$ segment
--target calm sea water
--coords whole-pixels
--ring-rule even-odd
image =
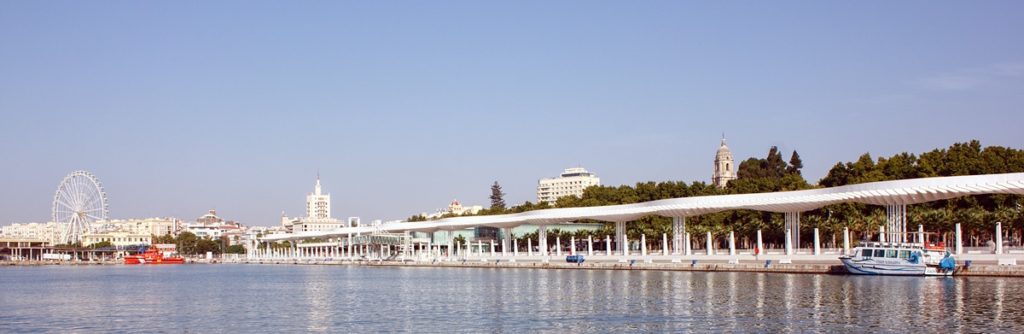
[[[346,266],[240,265],[186,265],[178,266],[61,266],[0,268],[0,332],[144,332],[197,333],[220,332],[369,332],[392,331],[443,332],[525,332],[542,331],[603,332],[627,330],[662,331],[906,332],[911,331],[1024,332],[1024,279],[1002,278],[913,278],[733,273],[708,273],[631,271],[428,268],[385,268]]]

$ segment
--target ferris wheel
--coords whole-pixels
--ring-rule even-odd
[[[53,221],[62,224],[63,228],[59,240],[65,243],[70,244],[81,241],[82,235],[89,231],[93,222],[106,220],[108,215],[108,206],[106,194],[99,180],[91,173],[84,171],[75,171],[64,177],[56,191],[53,202]]]

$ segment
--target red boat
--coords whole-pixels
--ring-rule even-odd
[[[149,247],[144,253],[140,254],[125,256],[124,261],[125,264],[185,264],[185,258],[178,256],[171,256],[165,257],[162,252],[155,247]]]

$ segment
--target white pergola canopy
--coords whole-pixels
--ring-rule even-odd
[[[599,221],[620,222],[635,220],[648,215],[671,217],[687,217],[729,210],[746,209],[781,213],[809,211],[833,204],[849,202],[877,205],[908,205],[972,195],[989,194],[1009,194],[1024,195],[1024,173],[1009,173],[966,176],[938,177],[877,182],[818,189],[764,193],[687,197],[621,205],[549,209],[502,215],[457,217],[421,222],[402,222],[373,227],[348,227],[330,231],[267,235],[262,241],[271,241],[338,237],[358,233],[417,231],[430,232],[441,230],[454,230],[482,226],[505,228],[528,224],[553,224],[586,219]]]

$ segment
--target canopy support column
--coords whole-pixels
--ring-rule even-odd
[[[673,217],[672,232],[672,253],[679,255],[683,250],[683,237],[686,232],[686,217]]]
[[[626,235],[626,222],[615,222],[616,246],[616,251],[620,253],[625,256],[628,250]]]
[[[792,242],[791,246],[795,249],[799,249],[800,245],[800,222],[801,212],[786,212],[784,215],[785,220],[785,224],[784,229],[790,234],[788,239]]]
[[[512,233],[512,227],[508,227],[503,229],[502,234],[503,241],[502,244],[503,255],[509,253],[507,250],[507,247],[511,246],[513,242],[512,241],[513,238]]]
[[[907,228],[906,205],[886,205],[887,217],[887,225],[888,237],[886,238],[889,242],[896,243],[906,243],[907,241],[906,236]]]
[[[542,256],[548,256],[547,229],[547,225],[538,225],[538,237],[539,241],[538,244],[541,257]]]

